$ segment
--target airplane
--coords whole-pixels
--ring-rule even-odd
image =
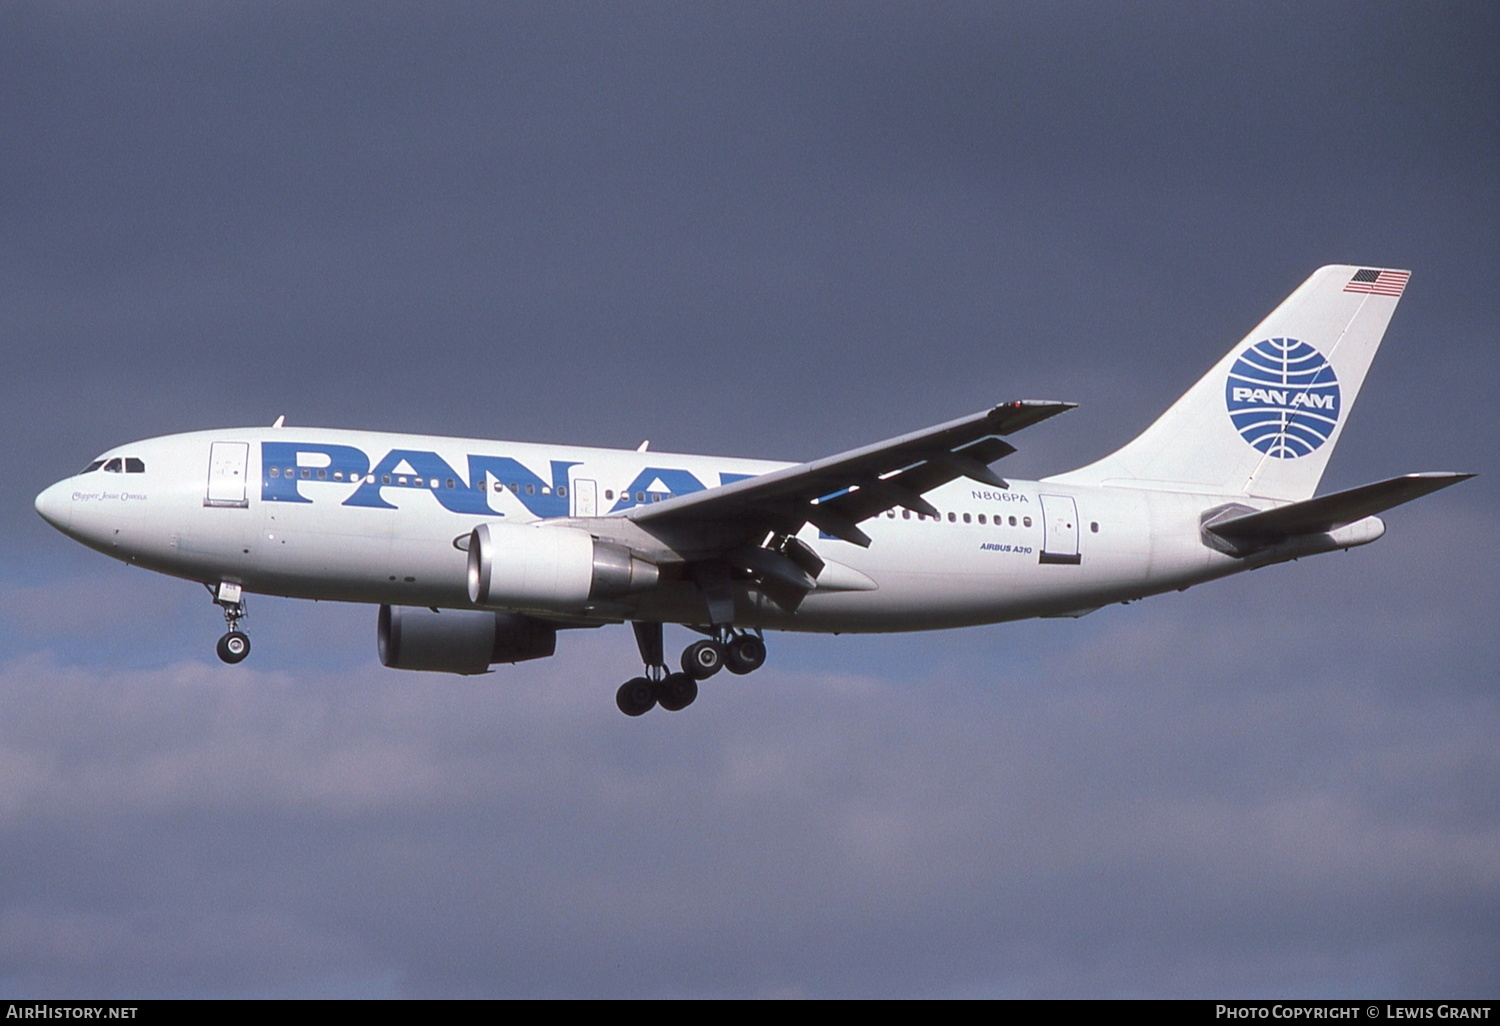
[[[248,656],[250,640],[241,627],[248,593],[377,604],[377,652],[387,668],[468,674],[554,654],[559,630],[632,623],[644,671],[618,687],[616,705],[629,716],[688,707],[715,672],[752,673],[766,661],[765,631],[892,632],[953,628],[1037,617],[1070,617],[1267,565],[1375,542],[1385,531],[1378,513],[1473,476],[1450,471],[1409,474],[1314,498],[1314,494],[1411,272],[1332,264],[1316,271],[1137,438],[1094,463],[1034,482],[1004,478],[991,465],[1017,450],[1006,438],[1077,405],[1060,401],[1016,400],[938,425],[806,463],[575,447],[275,425],[171,435],[115,447],[37,496],[34,506],[49,524],[87,546],[130,564],[204,584],[226,620],[217,655],[231,665]],[[669,670],[664,654],[663,624],[678,624],[702,634]]]

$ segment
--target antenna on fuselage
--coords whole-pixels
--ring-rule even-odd
[[[273,429],[284,427],[285,417],[284,414],[277,417],[273,424],[271,425]]]
[[[650,443],[649,439],[645,439],[637,448],[636,452],[647,452]]]

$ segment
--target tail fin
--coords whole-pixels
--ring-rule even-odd
[[[1083,484],[1122,484],[1218,495],[1243,495],[1295,501],[1312,497],[1411,272],[1335,264],[1319,269],[1142,434],[1109,457],[1051,480]]]

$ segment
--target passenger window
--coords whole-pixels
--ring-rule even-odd
[[[446,479],[446,488],[450,490],[455,488],[455,479]]]
[[[493,487],[493,491],[497,493],[504,491],[504,486],[500,481],[495,481]]]
[[[1099,524],[1096,522],[1091,522],[1090,528],[1092,533],[1099,533]]]
[[[333,479],[336,481],[343,481],[343,472],[340,470],[336,470],[333,475]]]
[[[535,494],[535,484],[526,484],[526,494],[531,495]]]
[[[300,475],[302,479],[309,479],[311,475],[310,468],[302,468]]]
[[[950,523],[956,522],[956,514],[950,511],[947,515],[947,518]]]
[[[318,469],[317,476],[318,480],[327,480],[327,469]]]
[[[967,524],[971,523],[971,515],[968,513],[964,513],[962,517],[964,523]]]
[[[557,497],[566,497],[568,493],[567,486],[559,486],[557,489]]]
[[[987,523],[986,514],[982,513],[978,515],[978,522],[980,525],[984,525]]]
[[[269,476],[272,478],[280,478],[280,468],[273,466],[269,470]]]
[[[120,458],[113,458],[104,464],[103,471],[113,473],[118,473],[122,472],[122,462]]]
[[[388,474],[382,474],[382,485],[389,485],[391,482],[391,476]]]
[[[1023,517],[1023,525],[1028,528],[1032,526],[1032,521],[1030,517]]]
[[[614,494],[612,490],[606,489],[605,493],[605,497],[607,501],[614,499]]]
[[[1009,526],[1013,527],[1017,525],[1017,518],[1013,515],[1008,518]]]
[[[139,458],[127,457],[125,460],[125,468],[127,473],[145,473],[145,468],[143,461]]]
[[[635,496],[635,501],[638,503],[643,503],[645,500],[645,494],[642,492],[637,492]]]
[[[911,511],[908,509],[902,509],[902,518],[909,520],[911,517]]]

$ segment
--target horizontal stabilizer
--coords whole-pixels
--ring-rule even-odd
[[[1205,529],[1223,538],[1237,542],[1272,542],[1297,535],[1329,532],[1474,476],[1468,473],[1429,472],[1411,474],[1262,511],[1245,513],[1206,523]]]

